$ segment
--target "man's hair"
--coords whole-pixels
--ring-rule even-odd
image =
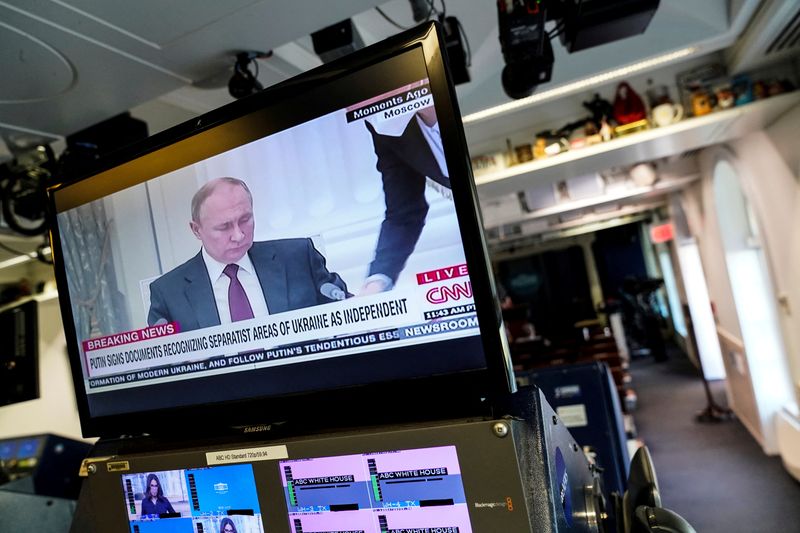
[[[249,197],[252,206],[253,201],[251,192],[245,182],[237,178],[231,177],[221,177],[210,181],[203,185],[195,194],[192,199],[191,206],[191,219],[195,222],[199,222],[199,213],[202,206],[205,201],[215,190],[220,183],[226,183],[242,187]]]

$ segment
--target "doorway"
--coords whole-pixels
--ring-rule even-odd
[[[724,154],[713,165],[713,193],[727,271],[747,362],[747,368],[762,424],[766,449],[774,449],[772,418],[791,397],[784,346],[779,324],[772,279],[763,247],[758,221],[745,195],[735,162],[731,156]]]

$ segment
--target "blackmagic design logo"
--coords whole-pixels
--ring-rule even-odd
[[[568,525],[572,527],[572,514],[571,493],[569,483],[569,478],[564,459],[560,449],[557,446],[555,455],[556,469],[556,482],[558,489],[558,495],[565,518]]]

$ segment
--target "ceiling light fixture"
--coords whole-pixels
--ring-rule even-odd
[[[648,70],[698,53],[699,47],[687,47],[676,51],[599,74],[531,95],[531,96],[502,104],[464,116],[462,120],[465,125],[483,120],[495,116],[505,114],[549,100]]]
[[[0,262],[0,270],[25,263],[40,258],[40,254],[34,251],[11,258]],[[49,246],[41,247],[41,254],[48,257],[51,253],[51,250]]]

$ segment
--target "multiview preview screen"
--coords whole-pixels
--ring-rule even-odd
[[[398,451],[280,461],[280,467],[292,533],[332,533],[336,532],[367,533],[468,533],[472,530],[455,446],[444,446]]]
[[[252,466],[248,464],[139,473],[121,476],[131,533],[264,533]]]

